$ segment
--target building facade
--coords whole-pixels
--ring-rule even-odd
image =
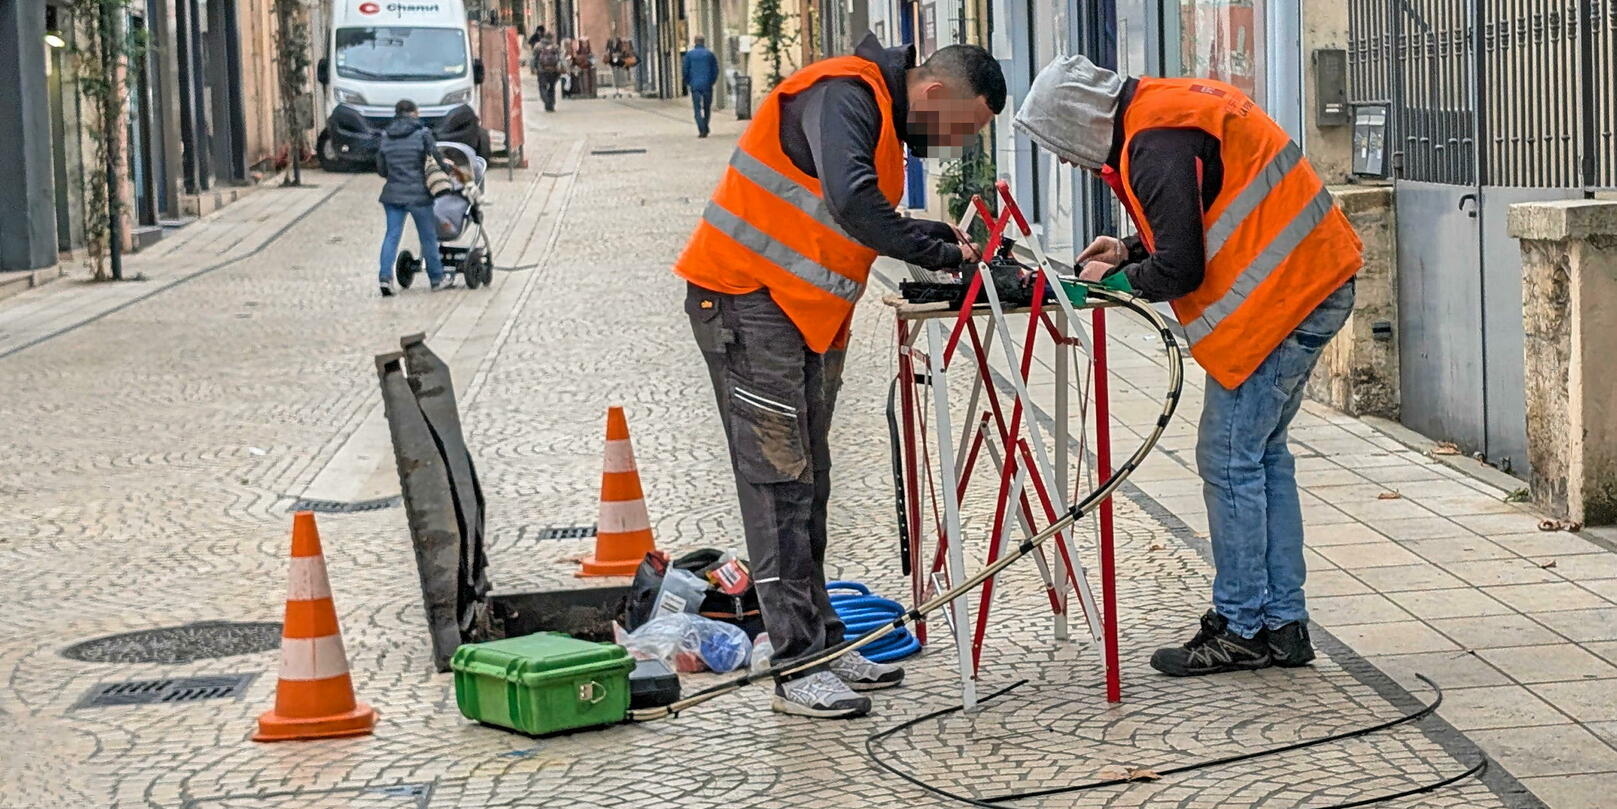
[[[120,227],[124,250],[138,250],[177,225],[212,208],[220,190],[250,184],[284,167],[290,159],[291,136],[281,100],[274,0],[131,0],[109,20],[113,39],[143,42],[134,59],[122,59],[118,74],[124,105],[114,142],[119,160],[115,169],[124,214]],[[0,255],[0,271],[32,269],[57,263],[59,256],[84,246],[83,187],[86,163],[94,159],[78,79],[82,47],[102,31],[100,21],[75,19],[65,0],[16,1],[0,5],[0,89],[5,107],[23,112],[0,123],[4,142],[24,144],[28,192],[6,191],[5,208],[25,212],[0,227],[8,229]],[[305,10],[315,31],[319,23],[320,3],[310,0]]]

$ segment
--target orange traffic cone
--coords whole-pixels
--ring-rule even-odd
[[[583,560],[578,576],[632,576],[645,555],[655,547],[623,408],[614,406],[608,409],[607,428],[595,555]]]
[[[367,734],[372,731],[377,714],[369,705],[356,702],[334,607],[316,523],[312,512],[304,511],[294,515],[289,589],[286,606],[281,659],[275,707],[260,716],[255,741],[295,740]]]

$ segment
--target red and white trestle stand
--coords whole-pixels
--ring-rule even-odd
[[[1046,288],[1057,277],[1003,180],[997,186],[1001,214],[995,217],[977,196],[959,225],[964,232],[980,217],[989,231],[981,255],[991,258],[1008,235],[1030,251],[1036,269],[1031,306],[1006,309],[983,266],[967,286],[964,304],[957,312],[888,299],[896,307],[904,514],[914,604],[967,578],[960,511],[979,463],[995,476],[994,517],[985,556],[990,563],[1006,550],[1018,530],[1024,540],[1058,519],[1082,493],[1097,488],[1112,475],[1106,359],[1106,306],[1091,303],[1074,306],[1064,289],[1056,289],[1054,305],[1044,301]],[[1093,640],[1103,644],[1107,701],[1120,702],[1112,505],[1109,498],[1100,505],[1094,534],[1101,584],[1099,606],[1092,592],[1075,527],[1052,537],[1053,560],[1040,548],[1032,554],[1048,595],[1057,640],[1068,639],[1069,596],[1076,591],[1084,624]],[[943,616],[955,636],[963,703],[968,709],[976,705],[975,683],[995,592],[993,577],[979,588],[974,618],[969,594],[953,600]],[[1048,366],[1055,385],[1047,419],[1029,396],[1037,347],[1046,341],[1055,348]],[[947,379],[958,372],[972,375],[964,417],[956,420]],[[1070,435],[1070,391],[1077,387],[1079,395],[1079,436]],[[1072,458],[1081,470],[1092,449],[1091,479],[1074,479]],[[1013,339],[1012,317],[1026,317],[1019,346]],[[1094,415],[1094,445],[1088,445],[1087,414]],[[1089,335],[1079,319],[1079,309],[1089,309]],[[996,365],[991,358],[996,340],[1004,362]],[[915,628],[924,644],[929,629],[923,621]],[[955,364],[961,346],[968,347],[963,368]],[[1074,384],[1074,356],[1081,378]]]

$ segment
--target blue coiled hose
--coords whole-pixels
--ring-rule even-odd
[[[871,594],[870,588],[862,583],[851,581],[832,581],[827,584],[828,595],[836,612],[845,625],[847,637],[857,637],[883,624],[888,624],[905,613],[905,607],[896,601]],[[901,628],[860,649],[861,653],[871,661],[883,663],[903,659],[921,650],[921,643],[905,628]]]

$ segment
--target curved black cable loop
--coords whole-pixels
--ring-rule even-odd
[[[1177,340],[1160,313],[1141,299],[1131,294],[1089,285],[1087,292],[1089,297],[1132,312],[1152,326],[1162,341],[1167,357],[1169,384],[1162,411],[1152,431],[1139,446],[1100,487],[1092,491],[1044,530],[1025,540],[957,586],[909,609],[905,614],[856,638],[849,639],[808,659],[785,662],[708,687],[667,706],[630,711],[628,715],[631,721],[646,721],[668,717],[713,698],[765,679],[790,676],[824,664],[846,653],[870,644],[890,632],[911,624],[973,589],[1034,550],[1050,537],[1065,531],[1080,518],[1086,516],[1113,493],[1145,459],[1161,437],[1178,405],[1183,383],[1183,352]]]
[[[1013,801],[1071,793],[1113,786],[1121,786],[1138,782],[1129,778],[1100,780],[1053,788],[975,798],[948,791],[930,784],[911,774],[900,770],[883,759],[876,747],[878,743],[891,736],[925,722],[961,711],[961,706],[955,705],[928,713],[872,735],[866,739],[866,755],[879,767],[932,794],[968,805],[1001,809]],[[1443,702],[1443,690],[1429,677],[1415,674],[1435,692],[1434,700],[1420,709],[1390,720],[1332,735],[1156,771],[1160,777],[1222,766],[1365,736],[1425,718],[1437,710]],[[1398,792],[1321,807],[1316,809],[1350,809],[1433,791],[1480,773],[1487,767],[1488,759],[1484,753],[1478,763],[1461,774]],[[984,703],[1011,691],[1027,682],[1023,679],[978,701]]]

